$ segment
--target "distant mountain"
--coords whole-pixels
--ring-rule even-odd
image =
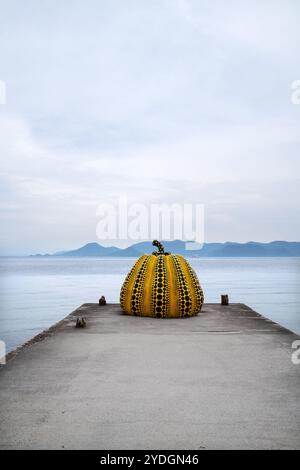
[[[166,251],[183,255],[187,257],[300,257],[300,242],[275,241],[268,243],[251,242],[245,243],[228,242],[222,243],[205,243],[201,250],[186,250],[185,246],[185,242],[178,240],[162,242]],[[114,247],[105,247],[95,242],[87,244],[75,250],[54,253],[53,255],[34,255],[37,256],[74,257],[137,257],[144,253],[150,253],[157,250],[152,245],[151,241],[147,242],[139,242],[125,249]]]
[[[122,250],[116,247],[105,247],[95,242],[89,243],[75,250],[59,252],[53,254],[53,256],[74,257],[96,257],[109,256],[113,256],[117,253]]]

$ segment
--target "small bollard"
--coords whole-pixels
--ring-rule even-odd
[[[84,318],[82,317],[77,317],[76,322],[76,328],[85,328],[86,326],[86,322]]]
[[[102,305],[106,305],[106,300],[104,296],[101,296],[100,300],[99,298],[99,305],[104,306]]]
[[[229,303],[229,297],[226,293],[226,295],[221,295],[221,305],[228,305]]]

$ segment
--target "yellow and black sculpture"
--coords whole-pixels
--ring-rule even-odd
[[[121,289],[120,298],[121,307],[126,314],[138,316],[163,317],[181,317],[197,315],[201,310],[204,299],[203,293],[196,274],[184,257],[175,254],[173,255],[164,251],[162,244],[155,239],[152,244],[158,248],[158,252],[154,252],[149,255],[144,254],[137,261],[127,276]]]

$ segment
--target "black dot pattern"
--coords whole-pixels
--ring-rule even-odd
[[[147,267],[148,262],[149,263],[150,258],[148,255],[142,264],[142,265],[137,274],[135,282],[133,288],[131,298],[131,310],[133,315],[137,316],[141,316],[142,314],[143,289]]]
[[[128,285],[135,272],[137,265],[140,263],[140,259],[138,259],[126,277],[126,278],[122,286],[120,294],[120,303],[121,307],[125,312],[125,306],[126,296],[128,295],[127,292]]]
[[[202,306],[204,302],[204,296],[197,276],[195,272],[188,262],[187,262],[182,258],[186,265],[193,283],[194,288],[194,292],[196,300],[196,309],[195,313],[199,313],[201,310]]]
[[[192,315],[192,300],[183,270],[182,270],[179,258],[174,254],[172,257],[176,274],[178,286],[178,292],[179,314],[183,317]]]
[[[155,268],[155,274],[152,287],[152,300],[151,298],[153,316],[159,318],[167,316],[168,308],[168,298],[169,294],[168,289],[168,283],[166,267],[165,260],[165,255],[157,255],[157,260]]]

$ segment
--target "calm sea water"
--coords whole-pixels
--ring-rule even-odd
[[[127,273],[134,263],[134,259],[68,258],[0,258],[0,339],[6,342],[7,351],[10,351],[65,316],[81,304],[87,302],[97,302],[101,295],[105,295],[108,302],[118,302],[120,288]],[[232,302],[244,302],[262,314],[300,334],[300,258],[264,258],[210,259],[191,259],[190,262],[196,271],[202,284],[207,302],[219,302],[221,293],[228,293]]]

